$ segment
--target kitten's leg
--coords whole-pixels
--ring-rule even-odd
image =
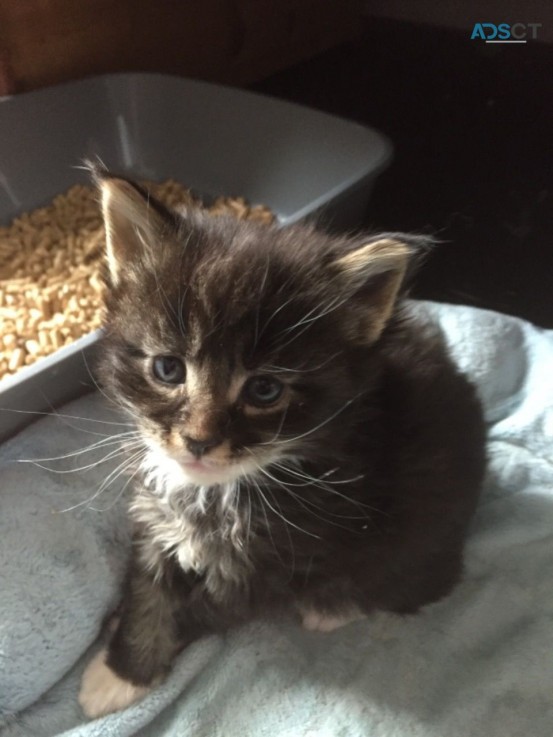
[[[438,601],[450,593],[461,577],[463,565],[462,560],[462,549],[440,553],[440,556],[428,557],[415,562],[411,562],[403,568],[397,567],[395,576],[388,579],[378,592],[369,592],[365,598],[367,610],[374,608],[399,614],[415,614],[424,606]]]
[[[79,701],[86,715],[90,717],[97,717],[126,707],[142,698],[166,675],[177,652],[183,644],[177,624],[177,612],[186,609],[186,588],[181,585],[175,586],[169,574],[158,578],[134,565],[129,575],[127,597],[123,604],[120,620],[108,648],[101,651],[90,663],[84,673],[79,696]],[[203,628],[191,622],[186,631],[186,644],[203,634]]]

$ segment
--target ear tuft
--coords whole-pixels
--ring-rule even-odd
[[[83,160],[81,168],[89,173],[95,185],[99,187],[102,180],[111,176],[108,169],[98,155],[95,159],[87,158]]]
[[[335,265],[353,287],[362,286],[368,277],[383,273],[405,271],[410,251],[405,243],[393,239],[385,238],[368,243],[335,261]]]
[[[369,344],[377,340],[392,315],[401,286],[407,270],[411,250],[404,242],[391,238],[384,237],[367,243],[334,261],[332,265],[338,272],[342,287],[350,298],[354,308],[352,312],[352,323],[348,328],[354,342]]]
[[[153,248],[162,236],[164,228],[164,219],[161,213],[161,206],[154,202],[146,192],[132,182],[111,175],[105,168],[94,165],[91,169],[93,177],[100,190],[102,212],[106,231],[106,253],[110,279],[113,286],[118,285],[127,266],[146,254],[144,253]]]

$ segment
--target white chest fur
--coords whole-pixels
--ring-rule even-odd
[[[170,557],[176,559],[183,570],[205,574],[209,586],[215,588],[224,581],[237,583],[243,580],[250,567],[247,551],[246,527],[240,512],[238,482],[233,482],[215,487],[195,486],[185,477],[179,465],[171,459],[153,453],[143,465],[145,485],[137,493],[131,505],[131,515],[141,531],[137,540],[138,552],[142,564],[157,575],[161,575],[164,561]]]
[[[201,535],[199,535],[197,527],[183,511],[166,499],[157,497],[149,491],[141,491],[135,498],[131,507],[131,516],[140,527],[139,549],[142,563],[148,568],[156,571],[161,568],[163,559],[171,556],[176,558],[183,570],[202,571],[206,565],[206,552]]]

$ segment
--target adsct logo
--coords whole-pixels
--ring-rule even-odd
[[[475,23],[471,36],[471,40],[479,39],[483,40],[487,43],[507,43],[526,44],[528,39],[537,40],[537,30],[543,25],[540,23],[517,23],[511,24],[503,23],[497,24],[485,22],[483,23]]]

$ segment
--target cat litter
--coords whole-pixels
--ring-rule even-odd
[[[7,226],[0,228],[0,379],[14,374],[21,368],[29,365],[98,328],[102,321],[102,297],[103,283],[98,274],[105,247],[105,235],[96,191],[91,187],[76,184],[66,192],[55,197],[51,204],[20,215]],[[241,219],[255,219],[269,224],[275,218],[270,210],[263,205],[251,206],[242,198],[219,197],[207,208],[213,215],[230,214]],[[184,186],[172,179],[161,183],[147,185],[153,194],[171,207],[187,204],[201,205]]]

